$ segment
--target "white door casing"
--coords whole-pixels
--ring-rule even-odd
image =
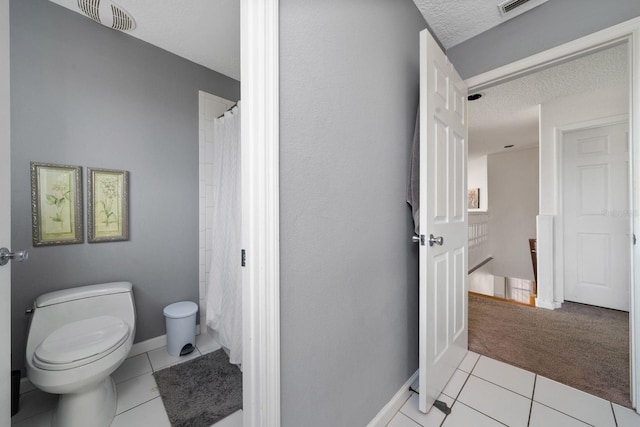
[[[632,19],[572,41],[470,78],[465,81],[471,92],[477,92],[483,89],[550,66],[584,54],[626,41],[629,48],[630,80],[630,99],[629,122],[631,155],[631,183],[640,182],[640,116],[640,68],[640,16]],[[640,410],[640,244],[632,245],[630,297],[630,351],[631,383],[631,402],[636,411]],[[640,185],[631,185],[630,196],[634,213],[640,212]],[[634,233],[638,235],[640,228],[640,215],[633,214],[630,219]],[[537,276],[541,276],[543,266],[540,261],[543,250],[553,251],[553,247],[545,248],[538,247],[539,263]],[[551,217],[555,212],[546,212],[541,209],[541,214],[538,219]],[[552,269],[546,273],[552,275],[553,262],[548,261],[546,267]],[[542,283],[538,285],[540,291]]]
[[[564,134],[562,140],[563,199],[564,275],[565,300],[621,310],[629,311],[630,254],[629,247],[631,237],[630,229],[628,125],[626,121],[617,124],[573,131]]]
[[[9,35],[9,0],[0,0],[0,247],[11,248],[10,233],[11,216],[10,181],[10,77]],[[0,425],[10,425],[11,411],[11,383],[10,379],[11,363],[11,327],[11,288],[10,277],[11,262],[6,265],[0,267],[0,312],[2,317],[0,321],[0,342],[4,342],[0,356]]]
[[[467,352],[468,343],[467,324],[467,283],[468,247],[467,224],[467,181],[466,177],[467,147],[466,86],[444,53],[426,29],[420,33],[420,230],[421,240],[419,254],[420,261],[419,284],[420,313],[419,362],[419,408],[423,413],[429,410]],[[431,234],[434,238],[443,237],[442,244],[428,244]]]
[[[243,306],[243,427],[280,427],[280,346],[279,285],[279,115],[279,0],[241,0],[241,81],[242,113],[241,131],[242,149],[241,157],[242,243],[246,253],[246,267],[242,268]]]

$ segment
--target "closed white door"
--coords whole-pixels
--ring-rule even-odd
[[[565,300],[621,310],[629,311],[630,270],[630,224],[628,124],[624,123],[570,132],[563,136],[563,186],[564,278]]]
[[[420,301],[419,334],[419,409],[425,413],[429,410],[467,352],[468,341],[467,328],[467,267],[468,263],[467,208],[467,180],[466,176],[467,148],[466,86],[428,31],[424,29],[420,36],[420,109],[421,113],[420,140],[420,248],[419,297]]]
[[[10,129],[9,72],[9,0],[0,0],[0,247],[10,247],[10,152]],[[11,335],[10,331],[11,319],[10,315],[11,311],[10,262],[4,266],[0,266],[0,341],[1,345],[0,358],[0,425],[5,426],[10,425],[10,407]]]

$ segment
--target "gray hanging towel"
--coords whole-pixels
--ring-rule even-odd
[[[407,202],[412,208],[412,213],[414,224],[415,234],[419,235],[420,181],[420,108],[418,107],[411,152],[410,166],[407,193]]]

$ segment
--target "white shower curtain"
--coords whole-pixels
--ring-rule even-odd
[[[212,229],[212,253],[207,291],[206,308],[206,325],[217,333],[220,343],[227,350],[231,363],[242,364],[242,300],[240,255],[241,251],[241,198],[240,175],[240,108],[239,104],[214,121],[214,132],[213,197],[214,207]]]

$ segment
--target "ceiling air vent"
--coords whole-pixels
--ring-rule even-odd
[[[529,2],[531,0],[509,0],[499,4],[498,7],[501,15],[503,15],[507,14],[517,8]]]
[[[109,0],[77,0],[78,8],[91,19],[103,25],[116,30],[125,31],[133,30],[136,25],[132,16],[124,9]]]

